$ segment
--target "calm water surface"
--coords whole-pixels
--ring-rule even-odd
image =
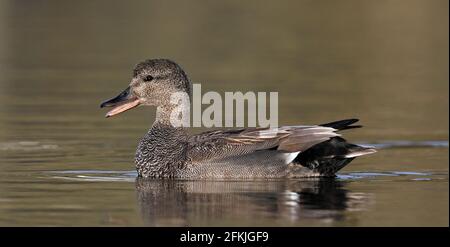
[[[88,1],[69,4],[58,1],[0,1],[0,226],[221,226],[225,225],[260,226],[449,226],[448,165],[448,85],[448,1],[408,1],[408,8],[400,1],[355,1],[317,1],[267,2],[264,6],[257,1],[204,2],[200,3],[136,1],[132,4],[112,1]],[[173,181],[136,179],[133,161],[136,144],[154,120],[155,109],[142,107],[107,120],[98,103],[122,91],[129,81],[133,65],[144,58],[171,57],[183,66],[194,83],[202,83],[203,91],[279,91],[279,124],[315,124],[351,117],[360,117],[365,128],[347,132],[348,140],[381,148],[377,154],[357,159],[341,171],[336,179],[229,181]]]

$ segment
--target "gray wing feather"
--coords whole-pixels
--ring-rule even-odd
[[[301,152],[321,142],[328,140],[332,137],[339,136],[334,128],[318,126],[286,126],[278,128],[253,128],[222,131],[211,131],[191,136],[188,142],[189,146],[187,156],[194,162],[221,160],[228,157],[240,156],[253,153],[257,151],[275,149],[280,152],[291,153]]]

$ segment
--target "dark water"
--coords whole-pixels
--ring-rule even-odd
[[[448,186],[448,86],[448,1],[298,1],[272,2],[247,1],[205,2],[99,1],[74,2],[48,1],[0,1],[0,226],[69,226],[76,225],[103,226],[246,225],[311,226],[448,226],[449,193]],[[98,103],[124,89],[129,81],[133,65],[144,58],[169,57],[180,63],[193,81],[202,83],[202,90],[229,91],[279,91],[279,123],[284,125],[321,123],[349,117],[360,117],[365,128],[345,133],[349,140],[381,148],[377,154],[357,159],[341,171],[337,179],[317,180],[188,181],[135,180],[133,158],[137,142],[153,121],[154,109],[141,107],[112,119],[105,119]]]

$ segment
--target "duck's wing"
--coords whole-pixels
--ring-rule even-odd
[[[236,156],[240,156],[263,150],[277,151],[281,153],[296,153],[304,151],[317,144],[328,140],[333,137],[338,136],[336,128],[321,126],[286,126],[277,128],[252,128],[231,130],[219,131],[211,131],[191,136],[188,142],[189,146],[187,156],[194,162],[212,161]]]

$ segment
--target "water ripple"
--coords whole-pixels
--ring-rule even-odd
[[[422,147],[427,148],[425,147],[432,148],[448,148],[449,146],[449,141],[417,141],[397,140],[393,140],[391,141],[387,141],[371,143],[359,143],[359,145],[377,148],[379,149],[396,148],[413,148]]]
[[[94,170],[73,170],[71,171],[55,171],[47,172],[51,178],[78,181],[112,182],[116,181],[125,182],[134,182],[137,176],[136,171],[116,171]],[[394,171],[372,172],[359,171],[361,172],[350,172],[337,174],[336,178],[339,180],[349,180],[374,179],[382,177],[404,177],[409,179],[412,181],[429,181],[444,176],[448,176],[447,172],[440,173],[407,171]]]
[[[2,151],[6,151],[10,150],[15,151],[33,151],[40,150],[57,149],[59,145],[42,143],[37,141],[21,141],[17,142],[6,142],[0,143],[0,150]]]

